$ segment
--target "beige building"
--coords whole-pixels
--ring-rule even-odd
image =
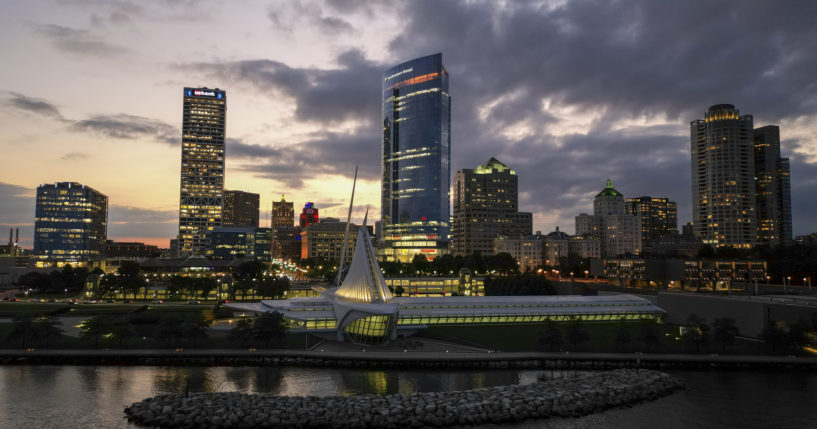
[[[576,235],[600,240],[601,257],[613,257],[629,254],[636,255],[640,254],[642,247],[642,236],[641,217],[624,213],[624,196],[612,187],[611,181],[607,180],[606,186],[594,199],[594,215],[581,214],[576,217]]]
[[[346,223],[333,218],[326,218],[319,223],[310,225],[301,232],[301,259],[317,257],[323,257],[333,261],[339,262],[341,258],[342,243],[344,238]],[[348,262],[354,250],[357,238],[356,231],[361,227],[358,225],[351,224],[349,228],[350,232],[347,244],[347,250],[346,257]],[[368,225],[367,228],[372,229]]]
[[[488,162],[474,169],[463,169],[456,173],[454,188],[453,219],[451,234],[451,246],[453,255],[467,255],[479,252],[484,256],[494,255],[494,239],[500,236],[511,237],[521,237],[532,234],[532,213],[518,212],[518,177],[516,172],[492,157]]]
[[[524,237],[498,237],[493,240],[494,247],[493,254],[504,253],[508,253],[518,261],[520,272],[533,270],[540,266],[544,265],[544,240],[539,236],[528,235]]]

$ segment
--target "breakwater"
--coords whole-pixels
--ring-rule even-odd
[[[449,392],[429,392],[406,395],[364,395],[345,397],[302,397],[233,393],[199,393],[187,397],[183,394],[164,395],[148,398],[124,409],[129,421],[143,426],[192,428],[197,427],[222,428],[284,427],[295,428],[378,428],[435,427],[513,422],[551,417],[577,417],[612,408],[630,405],[664,396],[682,387],[682,382],[664,373],[648,370],[616,370],[565,379],[541,381],[526,385],[517,385]]]

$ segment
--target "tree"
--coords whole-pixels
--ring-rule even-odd
[[[277,342],[285,337],[287,330],[286,324],[282,315],[278,312],[268,312],[260,315],[253,324],[252,334],[253,338],[259,341],[263,341],[266,348],[268,346],[271,340]]]
[[[98,315],[99,316],[94,316],[89,319],[82,322],[80,326],[81,336],[85,338],[94,339],[94,348],[98,348],[99,338],[104,335],[111,333],[112,324],[110,319],[106,316]]]
[[[405,288],[402,286],[396,286],[394,289],[394,295],[398,296],[402,296],[405,292]]]
[[[771,350],[774,354],[777,350],[785,345],[787,341],[786,332],[778,326],[776,322],[768,320],[760,334],[760,338]]]
[[[547,346],[549,351],[552,351],[563,343],[563,340],[561,330],[553,321],[547,320],[543,329],[539,334],[538,342],[541,345]]]
[[[414,256],[411,263],[411,268],[414,274],[416,275],[425,273],[428,270],[429,264],[427,257],[423,255],[419,254]]]
[[[174,313],[170,313],[162,316],[162,317],[159,321],[155,335],[156,339],[165,340],[168,347],[169,347],[172,341],[179,341],[183,334],[182,325],[184,321],[182,317]]]
[[[238,279],[256,279],[260,278],[263,274],[266,268],[265,264],[263,262],[252,260],[240,264],[235,271],[234,274]]]
[[[56,317],[51,317],[45,316],[37,319],[34,323],[33,329],[37,332],[36,337],[45,338],[45,347],[49,348],[50,339],[55,336],[61,336],[64,330],[61,328],[62,324]]]
[[[686,328],[681,337],[683,342],[687,344],[694,345],[696,349],[696,352],[700,352],[700,347],[708,341],[709,327],[705,322],[705,320],[696,314],[692,313],[688,316]]]
[[[787,333],[786,334],[786,342],[793,354],[801,351],[804,346],[808,345],[808,335],[809,327],[803,321],[798,321],[798,322],[790,325]]]
[[[33,340],[37,338],[38,333],[34,326],[34,321],[32,317],[25,315],[20,315],[12,318],[12,330],[9,334],[9,339],[21,338],[21,348],[27,348],[27,344],[29,340]]]
[[[234,328],[230,331],[229,336],[231,340],[235,342],[240,344],[245,345],[252,339],[252,320],[247,318],[243,318],[238,320]]]
[[[639,328],[639,338],[647,348],[648,352],[652,350],[652,348],[660,344],[660,333],[657,322],[649,319],[643,319]]]
[[[570,321],[567,325],[566,332],[566,340],[571,346],[573,348],[589,339],[589,335],[587,331],[584,326],[584,322],[580,318],[573,316]]]
[[[616,329],[616,342],[619,347],[623,350],[627,348],[627,346],[631,344],[633,339],[632,337],[630,325],[625,322],[620,322]]]
[[[118,346],[122,349],[124,341],[130,338],[136,337],[137,333],[128,317],[122,316],[111,321],[110,329],[112,337],[118,341]]]
[[[518,273],[518,264],[514,257],[506,252],[502,252],[495,255],[490,258],[487,263],[489,270],[494,270],[501,274],[508,275]]]
[[[714,320],[712,336],[715,342],[721,345],[722,352],[726,351],[726,347],[735,343],[735,339],[738,334],[738,329],[735,323],[735,320],[730,318],[719,318]]]
[[[206,339],[208,335],[209,322],[202,317],[199,317],[191,319],[184,322],[181,329],[184,336],[192,340],[192,345],[195,349],[198,339]]]

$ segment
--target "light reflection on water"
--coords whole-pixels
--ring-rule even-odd
[[[447,371],[371,370],[260,367],[119,367],[97,366],[4,366],[0,371],[0,428],[99,427],[110,428],[130,427],[123,418],[123,408],[133,402],[159,394],[183,391],[187,380],[191,392],[234,391],[271,393],[281,395],[349,395],[369,393],[413,393],[419,391],[448,391],[533,382],[539,374],[556,377],[569,376],[573,373],[507,370],[489,371]],[[805,372],[710,372],[679,372],[675,374],[686,381],[688,388],[683,392],[649,403],[626,409],[619,409],[577,419],[555,419],[500,426],[496,428],[560,428],[654,427],[669,428],[700,427],[800,428],[813,427],[817,418],[817,374]]]

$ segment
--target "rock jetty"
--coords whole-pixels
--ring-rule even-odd
[[[161,395],[135,403],[124,409],[128,421],[143,426],[169,428],[380,428],[437,427],[514,422],[552,417],[577,417],[616,407],[627,406],[667,395],[682,387],[681,381],[659,371],[621,369],[569,378],[541,381],[525,385],[515,385],[450,392],[378,395],[363,395],[344,397],[296,397],[265,394],[221,393],[179,394]]]

